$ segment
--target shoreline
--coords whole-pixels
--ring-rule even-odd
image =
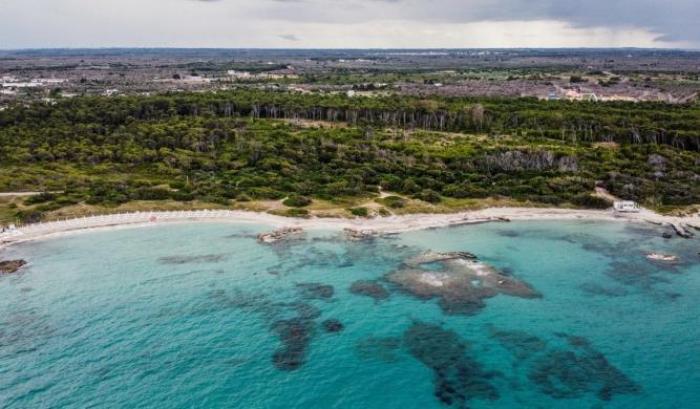
[[[171,211],[138,212],[85,217],[27,225],[12,231],[0,234],[0,249],[26,242],[60,237],[69,234],[98,230],[147,227],[168,224],[198,222],[259,224],[268,225],[273,229],[285,227],[297,227],[307,230],[334,229],[349,229],[387,234],[454,226],[495,222],[518,221],[545,221],[568,220],[599,221],[615,221],[645,223],[672,227],[677,232],[687,226],[700,230],[700,215],[681,217],[664,216],[643,208],[639,213],[617,213],[611,210],[598,210],[546,208],[493,207],[480,210],[443,214],[420,214],[380,217],[370,219],[358,218],[294,218],[274,215],[262,212],[231,210]]]

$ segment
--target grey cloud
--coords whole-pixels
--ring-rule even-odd
[[[278,36],[280,38],[289,41],[297,42],[302,40],[300,38],[293,34],[283,34]]]
[[[271,7],[264,12],[269,16],[292,21],[351,23],[383,19],[465,23],[484,21],[516,21],[555,20],[567,22],[577,27],[633,28],[645,29],[657,33],[662,40],[700,43],[700,25],[697,21],[700,14],[700,1],[695,0],[551,0],[327,0],[274,0]]]

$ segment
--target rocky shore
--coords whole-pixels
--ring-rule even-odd
[[[0,261],[0,274],[11,274],[15,273],[28,263],[24,260],[8,260],[6,261]]]
[[[258,242],[266,244],[270,244],[278,242],[284,240],[295,238],[300,238],[304,232],[302,228],[298,227],[286,227],[267,233],[263,233],[259,234],[257,238]]]
[[[700,229],[700,214],[678,217],[661,215],[645,209],[638,213],[616,213],[610,210],[586,210],[555,208],[535,208],[496,207],[450,214],[417,214],[381,217],[370,219],[317,218],[291,218],[257,212],[230,210],[217,210],[158,212],[139,212],[87,217],[26,225],[11,231],[0,233],[0,248],[13,244],[60,235],[69,232],[75,232],[93,229],[151,226],[155,224],[200,221],[204,222],[239,223],[250,223],[270,225],[281,229],[258,236],[262,243],[271,243],[291,237],[301,233],[300,229],[334,229],[343,230],[345,237],[351,240],[369,240],[373,238],[408,231],[493,222],[544,220],[586,220],[652,223],[657,225],[681,227],[681,236],[688,237],[692,230]]]

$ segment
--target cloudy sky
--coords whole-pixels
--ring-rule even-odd
[[[490,47],[663,47],[700,48],[700,0],[252,0],[0,0],[0,48],[97,47],[127,46],[132,47],[220,47],[243,48],[266,47],[299,48],[360,48],[443,47],[447,48]]]

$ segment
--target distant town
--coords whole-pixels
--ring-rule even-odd
[[[635,101],[656,101],[672,103],[685,103],[697,100],[700,89],[700,52],[668,50],[609,49],[571,50],[245,50],[230,49],[68,49],[64,50],[32,50],[0,51],[0,109],[15,101],[50,101],[84,95],[147,95],[164,92],[225,90],[240,88],[253,88],[308,93],[341,93],[366,96],[395,94],[421,96],[480,96],[533,97],[546,100]]]

